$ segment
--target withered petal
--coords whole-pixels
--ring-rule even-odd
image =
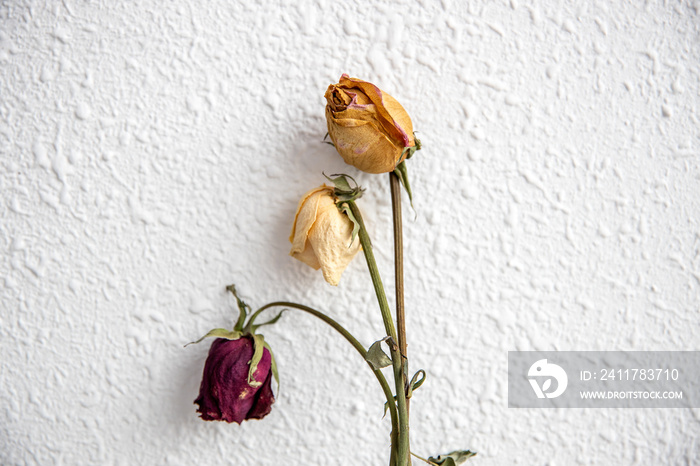
[[[325,280],[332,285],[337,285],[343,272],[359,250],[359,242],[356,237],[351,248],[353,224],[347,216],[339,211],[332,196],[333,188],[324,185],[305,194],[299,204],[292,235],[289,239],[292,243],[291,256],[305,263],[315,269],[321,269]]]
[[[195,402],[199,405],[197,410],[203,420],[219,420],[239,423],[248,418],[251,411],[257,414],[260,418],[269,412],[271,405],[274,401],[274,397],[266,393],[264,397],[257,395],[263,386],[251,386],[248,382],[249,362],[254,354],[252,338],[244,336],[237,340],[217,339],[212,343],[205,365],[199,395]],[[256,382],[266,381],[271,375],[271,356],[266,347],[253,377]],[[267,407],[262,405],[267,402]],[[259,414],[266,410],[264,414]]]

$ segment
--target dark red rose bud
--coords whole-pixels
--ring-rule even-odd
[[[250,363],[254,354],[254,342],[252,337],[244,336],[236,340],[218,338],[212,344],[205,364],[199,396],[194,402],[200,406],[197,410],[203,420],[221,420],[240,424],[245,419],[261,419],[269,413],[274,402],[274,396],[271,388],[272,372],[272,358],[268,349],[264,348],[262,357],[249,382]]]

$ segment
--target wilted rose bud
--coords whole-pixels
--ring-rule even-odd
[[[275,399],[271,388],[272,370],[272,358],[267,348],[263,349],[263,354],[251,379],[249,379],[250,361],[254,358],[254,339],[248,335],[235,340],[217,338],[212,344],[205,364],[199,396],[194,402],[200,406],[197,410],[203,420],[221,420],[240,424],[245,419],[261,419],[268,414]]]
[[[299,202],[294,223],[290,237],[292,244],[290,255],[317,270],[321,268],[325,280],[332,285],[337,286],[342,273],[360,249],[359,239],[352,236],[354,224],[347,216],[339,211],[333,197],[334,188],[323,185],[306,193]]]
[[[330,85],[325,94],[327,105],[325,110],[329,135],[339,153],[348,164],[368,173],[383,173],[393,171],[399,163],[403,161],[408,154],[407,148],[415,147],[412,122],[404,108],[391,96],[370,83],[343,74],[337,84]]]

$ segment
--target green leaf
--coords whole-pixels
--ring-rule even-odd
[[[411,206],[413,209],[412,197],[412,193],[408,176],[407,167],[405,160],[398,165],[394,171],[399,180],[406,191],[408,195]]]
[[[234,330],[241,331],[243,330],[243,328],[247,314],[250,308],[245,302],[241,300],[237,293],[235,286],[233,284],[226,287],[226,290],[232,293],[236,299],[239,310],[239,317],[234,327]]]
[[[259,387],[263,383],[254,380],[253,377],[256,370],[262,358],[264,350],[265,344],[264,339],[262,335],[252,335],[254,342],[254,352],[253,356],[249,362],[249,371],[248,375],[247,382],[251,387]]]
[[[389,403],[388,401],[384,403],[384,409],[383,418],[385,417],[389,407]],[[396,406],[396,396],[393,397],[394,403]]]
[[[455,466],[463,463],[470,458],[475,457],[477,453],[466,450],[464,451],[454,451],[449,453],[445,455],[440,455],[436,458],[432,457],[428,458],[428,461],[436,465],[451,466]]]
[[[392,361],[388,355],[382,350],[381,345],[386,339],[385,339],[374,342],[369,348],[367,352],[366,359],[372,366],[376,370],[386,367],[392,364]]]
[[[424,383],[426,376],[425,371],[421,369],[414,375],[409,384],[409,387],[407,393],[407,398],[411,398],[412,392],[420,387]],[[386,416],[386,413],[389,407],[389,403],[388,401],[384,403],[384,410],[383,417]],[[416,380],[420,373],[424,376],[419,380]],[[396,396],[393,397],[394,403],[396,402]]]
[[[426,372],[421,369],[415,373],[408,385],[407,398],[411,398],[412,392],[420,387],[424,382],[426,378]],[[419,381],[417,380],[419,375],[423,374]]]
[[[229,330],[221,328],[211,329],[206,335],[195,341],[186,344],[185,347],[190,345],[199,343],[208,337],[212,337],[223,338],[230,340],[238,340],[241,336],[241,332],[237,330]]]

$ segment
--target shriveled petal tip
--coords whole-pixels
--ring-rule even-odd
[[[344,74],[338,82],[338,86],[347,89],[356,89],[364,93],[367,97],[377,108],[377,115],[383,126],[390,136],[402,142],[404,147],[410,147],[412,144],[411,139],[413,132],[413,126],[410,122],[411,120],[406,111],[394,98],[371,83],[360,79],[350,77]]]

